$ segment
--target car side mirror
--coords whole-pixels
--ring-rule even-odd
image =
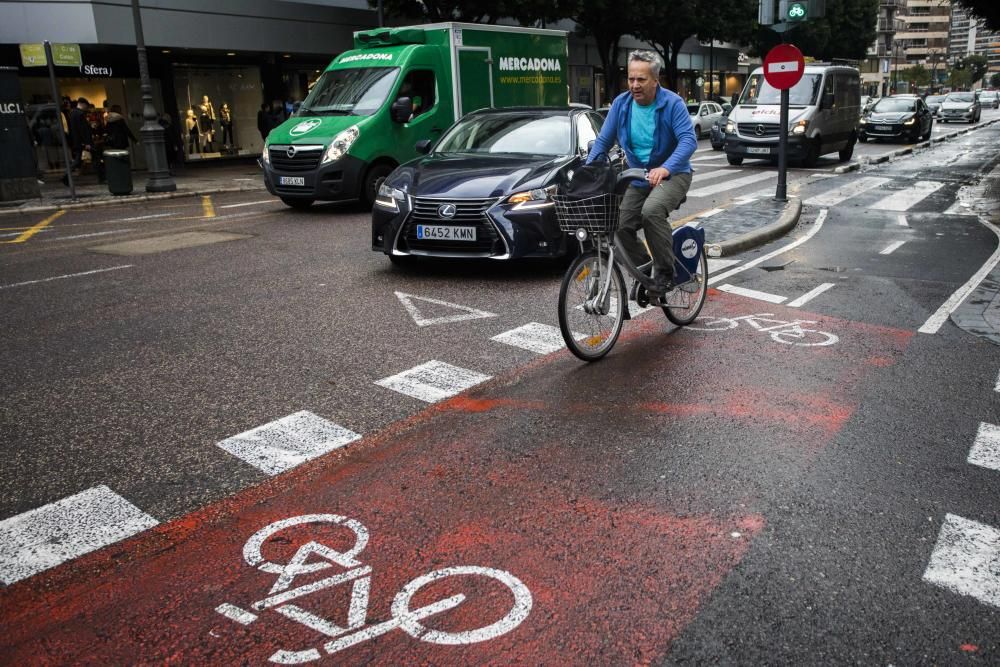
[[[834,105],[834,93],[824,93],[822,97],[821,104],[821,109],[831,109]]]
[[[424,139],[419,141],[415,145],[415,149],[418,153],[423,154],[428,154],[430,150],[433,143],[430,139]]]
[[[590,154],[593,150],[594,145],[596,144],[596,140],[589,140],[587,143],[583,153],[585,156]]]
[[[732,107],[735,107],[737,103],[738,98],[738,94],[733,94],[731,97],[730,103]]]
[[[412,113],[412,101],[410,97],[400,97],[391,105],[390,112],[392,120],[397,123],[404,123],[408,122]]]

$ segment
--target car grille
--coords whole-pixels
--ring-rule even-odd
[[[321,158],[323,149],[323,145],[295,146],[295,152],[293,156],[288,155],[289,146],[270,146],[269,151],[269,156],[272,169],[285,172],[299,172],[315,170]]]
[[[456,199],[415,197],[413,201],[413,208],[402,230],[400,246],[402,250],[446,253],[458,255],[483,256],[504,254],[504,244],[486,211],[497,202],[498,198],[480,199]],[[417,239],[417,224],[446,225],[476,227],[476,242],[432,239]],[[442,218],[437,212],[443,204],[452,204],[456,206],[456,214],[451,218]]]
[[[763,137],[772,138],[780,136],[779,124],[771,123],[738,123],[738,130],[741,135],[748,137]]]

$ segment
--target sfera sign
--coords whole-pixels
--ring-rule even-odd
[[[80,67],[81,73],[89,77],[111,77],[113,71],[111,67],[107,66],[101,66],[89,64]]]

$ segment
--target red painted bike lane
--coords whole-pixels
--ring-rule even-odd
[[[566,354],[555,354],[439,405],[362,442],[200,511],[19,583],[0,593],[5,630],[0,649],[7,663],[289,663],[584,664],[650,663],[662,659],[699,608],[766,533],[768,484],[807,466],[850,417],[866,378],[893,363],[904,351],[910,334],[828,318],[800,327],[835,333],[837,343],[818,346],[793,345],[738,319],[732,328],[667,333],[660,319],[648,315],[635,322],[609,358],[587,366]],[[774,321],[808,317],[793,308],[756,311],[744,300],[715,294],[710,314],[732,318],[767,312]]]

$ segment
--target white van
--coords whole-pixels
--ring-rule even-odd
[[[840,161],[850,160],[857,139],[861,105],[860,73],[855,67],[813,63],[806,65],[803,77],[789,92],[788,158],[808,167],[814,166],[821,155],[838,152]],[[730,113],[726,129],[725,151],[730,165],[740,165],[746,157],[777,160],[778,152],[781,92],[765,82],[762,68],[756,68],[750,76],[738,101]]]

